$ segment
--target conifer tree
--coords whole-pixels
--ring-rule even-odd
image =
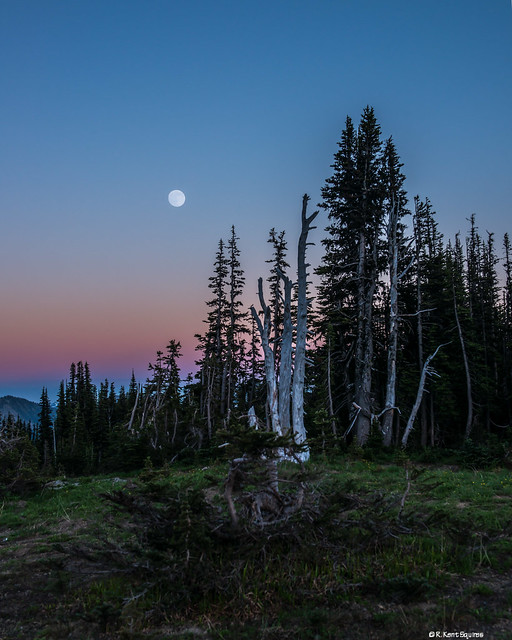
[[[61,381],[59,387],[57,399],[57,405],[54,426],[57,449],[57,462],[62,464],[66,454],[69,445],[69,439],[70,429],[69,414],[66,399],[65,381]]]
[[[284,313],[284,301],[283,280],[280,274],[286,274],[289,264],[286,260],[287,250],[287,243],[285,239],[285,231],[277,232],[273,227],[269,233],[269,237],[267,242],[271,244],[273,248],[273,253],[271,259],[265,261],[271,265],[270,274],[267,280],[270,291],[269,305],[271,310],[271,324],[272,330],[271,339],[273,344],[274,358],[276,369],[279,369],[280,355],[280,345],[278,337],[281,335],[283,329]]]
[[[226,341],[226,353],[223,376],[223,384],[226,390],[221,396],[225,402],[225,408],[221,406],[221,415],[227,415],[227,422],[236,400],[237,384],[241,371],[244,358],[244,335],[248,332],[246,324],[247,313],[243,311],[242,297],[245,281],[244,273],[240,261],[240,252],[234,226],[231,227],[231,234],[227,246],[228,290],[225,325]]]
[[[39,415],[38,444],[43,466],[46,467],[55,462],[56,450],[54,430],[52,428],[53,423],[51,407],[48,396],[47,388],[43,387],[39,404],[40,408]]]
[[[464,439],[470,439],[473,423],[473,401],[471,373],[468,354],[467,333],[464,320],[466,315],[465,310],[467,307],[467,293],[464,282],[465,270],[462,246],[458,233],[455,239],[455,244],[452,254],[448,253],[448,268],[451,273],[451,280],[453,296],[453,304],[454,314],[464,367],[464,372],[466,381],[467,413],[466,423],[464,433]]]
[[[199,367],[198,377],[200,381],[201,393],[201,413],[206,422],[208,439],[212,437],[214,430],[221,422],[226,426],[230,419],[231,413],[239,401],[239,383],[243,374],[246,344],[244,336],[248,333],[246,320],[248,315],[243,311],[242,297],[245,281],[244,272],[241,266],[237,235],[233,225],[227,245],[220,239],[214,263],[214,273],[209,279],[209,287],[213,294],[212,299],[206,303],[210,310],[205,321],[208,330],[202,335],[196,335],[198,342],[197,350],[203,355],[196,363]]]
[[[373,318],[379,273],[383,270],[381,238],[385,214],[385,187],[382,177],[382,146],[379,127],[372,107],[365,107],[357,133],[349,117],[334,159],[332,177],[326,180],[322,193],[323,201],[320,206],[328,211],[330,225],[326,228],[329,235],[323,242],[325,250],[322,266],[317,270],[323,280],[319,293],[326,321],[331,324],[337,333],[342,347],[345,373],[350,381],[346,386],[347,408],[353,416],[358,444],[364,444],[369,436],[373,409],[372,394],[372,371],[374,356]]]
[[[444,256],[443,236],[439,231],[435,212],[429,199],[422,200],[416,195],[414,202],[413,226],[415,250],[414,261],[411,271],[413,275],[411,303],[409,311],[413,327],[409,337],[409,360],[413,374],[408,377],[406,390],[402,392],[402,398],[412,406],[416,393],[417,381],[421,376],[427,357],[435,351],[439,345],[449,340],[443,332],[446,324],[452,329],[451,319],[447,324],[442,318],[442,314],[453,307],[452,297],[447,298],[447,291],[451,292],[451,280],[447,280]],[[436,442],[436,415],[433,399],[435,394],[431,391],[428,395],[423,395],[419,409],[421,446],[425,447],[429,445],[434,446]],[[443,349],[436,358],[436,364],[445,356],[447,350]],[[406,380],[402,377],[402,385],[406,387]]]
[[[207,325],[207,330],[203,335],[195,334],[198,341],[197,349],[202,353],[202,357],[195,363],[199,365],[199,375],[201,383],[201,412],[206,421],[208,439],[212,438],[215,420],[221,413],[221,403],[223,364],[226,347],[224,326],[227,310],[227,284],[228,268],[223,239],[220,238],[214,264],[214,274],[209,279],[209,287],[213,294],[213,298],[206,303],[210,310],[205,321]]]
[[[512,253],[509,235],[506,232],[503,243],[504,251],[504,261],[505,281],[503,295],[503,328],[502,332],[503,336],[502,341],[503,346],[502,357],[502,362],[503,370],[502,381],[503,397],[505,401],[505,406],[503,412],[503,422],[508,425],[512,425]]]
[[[147,436],[151,450],[158,453],[158,457],[161,461],[165,460],[175,441],[179,418],[178,414],[180,406],[180,376],[178,360],[181,356],[181,346],[179,342],[171,339],[166,348],[166,352],[158,351],[155,363],[149,363],[149,369],[151,376],[147,380],[144,390],[143,407],[139,425],[139,432]]]
[[[405,177],[401,170],[402,166],[391,137],[387,142],[384,153],[383,173],[385,184],[385,206],[387,210],[387,239],[388,243],[387,252],[389,287],[389,326],[387,334],[387,364],[386,396],[382,424],[382,433],[384,445],[389,447],[392,442],[394,419],[396,411],[396,395],[399,325],[399,292],[400,282],[406,274],[409,265],[404,266],[403,253],[404,255],[403,234],[401,220],[406,212],[406,194],[403,188]]]

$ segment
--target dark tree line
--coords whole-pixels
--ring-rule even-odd
[[[510,440],[512,417],[512,250],[508,234],[500,241],[490,232],[481,233],[475,214],[464,221],[466,232],[446,241],[441,232],[431,200],[406,196],[403,166],[392,138],[384,139],[372,108],[366,107],[357,126],[347,117],[319,205],[327,215],[322,260],[316,271],[318,286],[314,292],[309,284],[308,300],[310,323],[308,336],[304,420],[312,446],[353,442],[365,447],[370,438],[384,446],[459,448],[469,441]],[[261,338],[263,321],[244,306],[245,279],[238,237],[233,226],[227,239],[220,239],[215,253],[203,329],[197,336],[197,373],[180,380],[181,343],[171,340],[149,365],[146,382],[132,380],[127,390],[106,380],[96,387],[92,382],[88,363],[72,363],[68,378],[60,384],[56,413],[52,412],[46,388],[41,395],[39,424],[35,426],[3,419],[1,432],[21,443],[31,442],[42,466],[70,473],[139,468],[148,456],[155,464],[216,450],[225,431],[258,418],[263,428],[271,429],[272,418]],[[281,385],[289,396],[281,405],[281,421],[289,422],[291,380],[290,361],[297,343],[297,288],[288,275],[288,248],[284,230],[270,229],[269,236],[265,330],[276,389]]]
[[[408,443],[402,439],[412,410],[420,400],[416,422],[411,424],[411,440],[423,446],[459,446],[466,439],[508,434],[511,422],[510,368],[510,242],[505,235],[502,261],[498,256],[493,233],[480,234],[474,214],[470,217],[465,242],[459,237],[445,242],[429,199],[414,198],[411,212],[403,186],[405,178],[393,140],[382,141],[373,109],[366,108],[357,129],[348,117],[332,167],[334,175],[326,180],[321,206],[327,211],[329,219],[322,263],[317,270],[319,277],[316,365],[314,375],[316,400],[329,417],[333,432],[345,434],[351,429],[360,445],[366,444],[372,427],[381,434],[385,445]],[[417,391],[424,371],[425,387],[420,398]],[[501,280],[498,266],[503,265]]]

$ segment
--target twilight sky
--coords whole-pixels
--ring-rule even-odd
[[[481,231],[494,231],[500,255],[503,233],[510,231],[512,144],[512,10],[510,0],[258,0],[0,0],[0,142],[1,283],[0,288],[0,395],[14,394],[38,401],[44,384],[54,399],[60,379],[66,379],[71,361],[88,361],[95,379],[127,384],[133,367],[138,381],[146,378],[148,361],[173,338],[182,342],[184,374],[192,368],[196,333],[203,331],[211,268],[219,237],[227,238],[233,223],[240,239],[248,302],[256,301],[256,277],[266,275],[269,228],[286,229],[292,262],[294,258],[302,194],[306,192],[318,203],[347,114],[357,122],[365,105],[373,105],[385,138],[392,135],[404,165],[408,194],[431,198],[443,233],[449,237],[468,228],[466,217],[475,212]],[[188,197],[183,208],[171,208],[166,197],[171,189],[182,189]],[[311,239],[320,242],[327,219],[323,212]],[[322,254],[318,245],[309,256],[316,267]]]

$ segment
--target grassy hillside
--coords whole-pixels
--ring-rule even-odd
[[[247,476],[241,490],[232,492],[239,522],[234,528],[224,493],[227,463],[200,470],[170,468],[159,471],[147,469],[136,478],[95,477],[67,480],[45,487],[29,498],[5,497],[0,512],[0,576],[3,594],[0,616],[0,639],[55,639],[216,638],[228,639],[427,638],[430,631],[482,633],[484,638],[512,638],[512,473],[508,470],[486,471],[376,464],[365,460],[344,459],[338,462],[311,462],[301,474],[293,464],[280,466],[280,490],[283,504],[294,506],[281,517],[257,519],[253,500],[258,494],[258,476]]]

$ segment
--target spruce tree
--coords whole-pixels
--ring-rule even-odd
[[[369,436],[373,410],[372,389],[372,369],[374,362],[374,343],[373,320],[379,275],[384,268],[381,235],[385,218],[384,202],[386,193],[383,178],[383,158],[379,127],[372,107],[365,107],[356,133],[349,117],[334,159],[332,177],[327,179],[322,192],[323,200],[320,206],[328,211],[330,224],[327,228],[328,236],[323,242],[325,250],[322,266],[317,270],[322,279],[319,295],[324,315],[324,325],[331,324],[338,337],[337,351],[341,350],[341,362],[337,363],[341,374],[345,376],[346,407],[355,424],[358,444],[364,444]]]
[[[504,405],[502,422],[509,425],[512,424],[512,251],[509,236],[506,232],[504,236],[503,246],[504,250],[504,263],[505,279],[503,295],[502,316],[502,368],[503,372],[502,377],[502,392],[504,400]]]
[[[149,363],[149,370],[152,376],[148,377],[144,390],[142,405],[142,414],[139,420],[139,431],[148,441],[152,457],[157,461],[164,462],[175,445],[179,418],[180,400],[180,376],[178,360],[181,356],[181,346],[179,342],[171,340],[166,347],[166,352],[158,351],[155,363]]]
[[[224,242],[220,238],[214,264],[214,273],[209,279],[209,287],[213,295],[212,299],[206,303],[210,310],[205,321],[207,328],[204,334],[195,334],[199,345],[195,348],[202,353],[202,357],[195,363],[200,366],[198,375],[201,383],[201,412],[206,422],[208,440],[213,436],[214,425],[221,413],[223,406],[223,379],[224,363],[226,352],[225,329],[224,321],[226,317],[228,307],[227,298],[227,286],[228,266]]]
[[[54,425],[55,435],[57,446],[57,460],[58,464],[62,464],[69,446],[70,425],[68,408],[66,402],[66,393],[64,381],[61,381],[59,387],[57,402],[56,415]]]
[[[279,369],[280,355],[280,345],[278,337],[282,334],[284,317],[284,294],[281,274],[286,274],[289,265],[286,260],[287,250],[287,243],[285,239],[285,231],[277,232],[273,227],[269,233],[269,237],[267,242],[271,244],[273,248],[272,258],[265,261],[271,265],[270,274],[267,280],[269,285],[270,293],[269,305],[271,310],[271,320],[272,330],[271,335],[273,342],[274,359],[277,371]]]
[[[382,435],[384,445],[389,447],[392,443],[394,420],[397,408],[397,370],[399,339],[399,290],[403,279],[409,267],[404,259],[406,251],[404,245],[402,217],[407,213],[406,206],[407,199],[403,186],[405,179],[402,168],[394,143],[391,138],[387,141],[384,152],[383,175],[385,183],[385,205],[387,212],[387,253],[389,289],[387,345],[386,382],[386,393],[384,411],[382,422]]]
[[[248,331],[246,324],[247,314],[243,310],[243,304],[241,298],[243,293],[245,282],[244,272],[241,266],[238,244],[239,239],[235,232],[235,228],[233,225],[227,247],[228,291],[225,324],[226,340],[226,355],[224,364],[223,383],[226,392],[221,394],[226,407],[221,407],[221,414],[226,415],[228,423],[230,414],[235,405],[237,397],[237,388],[244,358],[244,347],[245,343],[244,336]]]
[[[48,397],[47,387],[43,387],[39,404],[40,408],[39,412],[38,433],[38,446],[44,468],[55,463],[56,450],[54,432],[52,427],[53,423],[51,406]]]

